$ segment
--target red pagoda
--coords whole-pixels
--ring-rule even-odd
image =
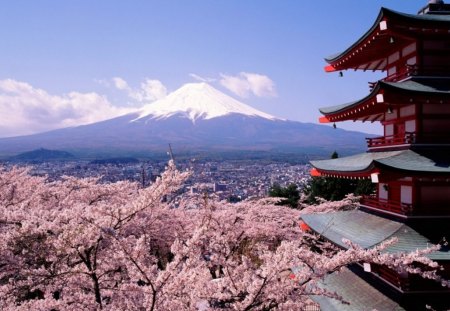
[[[351,103],[319,109],[323,115],[320,119],[320,123],[332,123],[344,121],[380,122],[384,130],[384,136],[367,139],[368,152],[349,157],[311,162],[313,176],[320,176],[353,179],[371,179],[376,185],[376,193],[362,198],[359,210],[302,216],[303,221],[313,230],[334,243],[343,247],[342,239],[346,238],[366,248],[370,248],[394,236],[399,241],[386,252],[412,251],[438,243],[450,235],[450,5],[439,1],[432,1],[416,15],[405,14],[382,8],[371,28],[358,40],[343,52],[326,59],[328,65],[324,68],[328,72],[340,72],[344,70],[381,71],[388,73],[384,79],[369,84],[370,94]],[[323,298],[316,299],[323,310],[425,310],[426,304],[437,310],[450,309],[450,291],[439,284],[410,275],[390,270],[383,266],[366,265],[349,267],[359,278],[348,272],[338,276],[332,276],[324,283],[349,298],[351,305],[345,305]],[[450,251],[444,246],[440,251],[432,253],[428,256],[444,267],[441,275],[450,279]],[[366,297],[364,305],[352,304],[352,295],[355,301]]]

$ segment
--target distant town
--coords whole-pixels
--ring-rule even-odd
[[[267,160],[231,160],[213,161],[192,159],[176,162],[178,169],[183,171],[189,170],[193,173],[184,187],[183,192],[202,192],[215,193],[221,200],[238,201],[245,199],[266,197],[270,188],[275,184],[286,186],[290,184],[296,184],[301,190],[309,179],[309,165],[284,163]],[[47,176],[50,181],[59,179],[63,176],[73,176],[82,178],[89,177],[99,177],[101,182],[114,182],[125,180],[137,182],[144,186],[148,186],[164,171],[167,161],[139,161],[132,158],[120,160],[92,161],[79,160],[38,162],[30,164],[26,162],[21,163],[13,162],[5,162],[5,166],[20,165],[31,165],[31,175]]]

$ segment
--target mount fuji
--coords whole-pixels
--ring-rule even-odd
[[[278,119],[273,116],[257,110],[245,104],[238,101],[214,88],[206,83],[190,83],[183,86],[166,97],[149,105],[144,106],[138,119],[149,118],[165,119],[178,114],[183,116],[194,122],[198,119],[207,120],[233,114],[238,114],[251,117],[259,117],[271,120]]]
[[[92,156],[119,155],[140,155],[156,152],[167,151],[169,142],[177,151],[191,153],[212,151],[216,152],[233,151],[264,151],[295,152],[321,154],[329,154],[337,148],[339,153],[348,153],[359,152],[365,149],[365,133],[341,130],[321,125],[291,121],[278,118],[250,107],[223,93],[206,83],[191,83],[183,86],[164,98],[143,107],[135,112],[101,122],[74,127],[60,129],[38,134],[0,139],[0,156],[8,156],[39,148],[66,150],[76,155]]]

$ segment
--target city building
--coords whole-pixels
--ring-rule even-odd
[[[370,93],[365,97],[348,104],[319,109],[323,115],[320,119],[321,123],[334,123],[347,120],[367,122],[380,122],[384,130],[384,136],[367,139],[368,152],[362,154],[330,160],[312,161],[311,175],[353,179],[366,178],[377,184],[375,194],[362,198],[359,210],[302,216],[302,220],[310,228],[332,242],[344,248],[343,237],[368,249],[394,236],[399,240],[385,252],[412,251],[439,243],[450,236],[450,5],[440,1],[430,1],[417,15],[405,14],[382,8],[372,26],[366,33],[343,52],[326,59],[328,65],[324,68],[328,72],[337,72],[341,75],[343,70],[382,71],[387,73],[384,79],[369,83]],[[326,298],[316,298],[323,310],[359,310],[358,299],[366,298],[364,310],[425,310],[426,304],[437,310],[450,309],[450,291],[436,282],[423,279],[411,274],[395,271],[383,266],[363,264],[349,268],[361,278],[347,273],[330,276],[329,287],[338,290],[352,304],[344,305]],[[428,256],[443,266],[442,276],[450,279],[450,253],[446,245]],[[373,292],[381,293],[384,298],[376,297]]]

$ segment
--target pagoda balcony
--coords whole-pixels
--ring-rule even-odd
[[[408,217],[429,217],[450,218],[450,209],[446,203],[439,204],[435,203],[429,204],[417,203],[411,204],[377,198],[377,195],[367,195],[361,197],[360,204],[364,207],[382,212],[386,212],[391,214],[395,214],[403,218]]]
[[[392,285],[399,289],[403,289],[403,290],[409,287],[409,282],[407,278],[402,278],[398,273],[391,269],[387,268],[387,267],[374,264],[373,267],[373,271],[371,271],[380,277],[385,281],[389,282]]]
[[[407,133],[385,136],[378,137],[372,138],[366,138],[366,141],[369,149],[373,148],[377,148],[389,146],[406,145],[410,145],[414,143],[416,137],[415,133],[411,132],[405,132]]]
[[[404,80],[410,77],[419,76],[447,77],[450,70],[450,65],[433,66],[429,66],[407,65],[399,69],[395,72],[382,79],[383,81],[392,82],[396,82]],[[371,90],[376,83],[370,82],[369,85]]]
[[[369,196],[362,196],[360,204],[366,206],[366,207],[388,212],[405,216],[411,215],[413,210],[413,205],[400,202],[395,202],[383,199],[379,199],[374,195]]]
[[[449,291],[444,287],[443,287],[438,283],[432,280],[423,279],[423,278],[417,275],[412,274],[401,276],[395,271],[385,266],[373,264],[372,267],[372,272],[395,287],[403,291],[408,292],[412,291],[417,292],[432,291],[436,292]]]

